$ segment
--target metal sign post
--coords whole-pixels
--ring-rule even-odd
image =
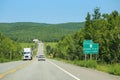
[[[85,55],[85,62],[86,60],[86,53]]]
[[[92,60],[92,54],[90,54],[90,60]]]

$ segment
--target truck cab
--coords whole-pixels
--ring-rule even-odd
[[[23,51],[23,60],[32,60],[32,49],[30,48],[24,48]]]

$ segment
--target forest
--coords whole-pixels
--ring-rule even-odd
[[[91,40],[96,43],[99,43],[99,54],[97,56],[97,61],[101,63],[113,64],[114,63],[120,63],[120,15],[118,11],[114,11],[110,13],[111,14],[105,13],[101,14],[100,10],[99,8],[95,8],[93,14],[91,14],[88,12],[85,19],[86,19],[84,27],[80,29],[80,30],[75,33],[68,35],[62,38],[56,45],[56,47],[52,47],[49,45],[46,46],[46,50],[48,55],[50,55],[54,58],[61,58],[67,60],[84,60],[84,56],[85,56],[83,52],[83,41],[86,40]],[[87,60],[91,59],[90,58],[90,55],[87,55]],[[93,60],[95,60],[96,56],[97,55],[93,55]]]
[[[19,43],[18,43],[14,41],[9,38],[5,37],[4,35],[0,34],[0,62],[4,62],[11,61],[18,60],[22,59],[22,48]]]
[[[22,43],[14,41],[9,38],[4,36],[4,35],[0,33],[0,63],[5,62],[13,61],[22,60],[23,54],[23,48],[24,48],[28,47],[32,49],[33,53],[33,56],[35,56],[37,52],[37,46],[39,46],[35,43]]]
[[[44,42],[56,42],[62,38],[62,37],[66,35],[71,34],[77,31],[84,26],[84,22],[77,22],[79,23],[75,22],[66,23],[56,24],[51,24],[41,23],[25,22],[17,22],[15,23],[0,23],[0,33],[1,33],[15,41],[20,42],[33,42],[33,39],[37,39],[36,38]]]
[[[22,59],[22,51],[24,47],[23,46],[27,44],[25,43],[29,43],[29,45],[31,45],[30,43],[33,43],[33,39],[37,38],[38,39],[44,42],[54,42],[52,41],[56,42],[64,36],[70,34],[71,34],[77,31],[81,28],[83,27],[84,23],[70,23],[54,24],[37,23],[29,22],[19,22],[15,23],[0,23],[0,62],[4,62],[18,60]],[[35,45],[32,45],[32,49],[33,47]]]

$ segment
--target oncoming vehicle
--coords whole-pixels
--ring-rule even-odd
[[[38,57],[38,61],[45,61],[46,59],[45,60],[45,55],[44,54],[40,54]]]
[[[24,48],[23,51],[23,60],[32,60],[32,49],[30,48]]]

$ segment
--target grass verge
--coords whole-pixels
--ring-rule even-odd
[[[36,44],[32,43],[18,43],[20,44],[22,48],[31,47],[32,47]]]
[[[68,63],[72,64],[83,67],[95,69],[101,71],[111,74],[115,75],[120,76],[120,64],[116,63],[118,64],[99,64],[95,61],[94,60],[82,61],[78,60],[80,61],[76,60],[72,61],[68,60],[64,60],[60,58],[53,58],[56,60]]]

